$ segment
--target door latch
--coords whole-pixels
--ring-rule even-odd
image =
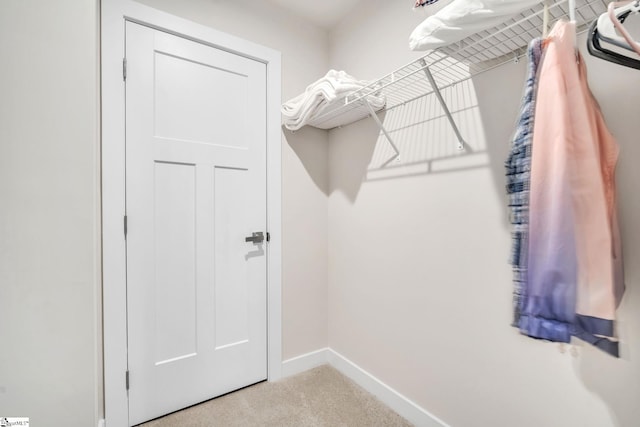
[[[259,244],[263,243],[265,238],[263,232],[253,232],[251,236],[245,238],[245,242],[252,242],[255,244]]]

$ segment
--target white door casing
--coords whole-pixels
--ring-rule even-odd
[[[281,146],[280,114],[281,60],[279,52],[153,9],[130,0],[107,0],[102,2],[101,17],[102,160],[103,296],[104,390],[105,418],[109,427],[122,427],[130,425],[125,373],[127,369],[126,256],[123,223],[125,208],[125,103],[123,73],[123,59],[125,55],[125,22],[133,22],[260,62],[266,66],[267,142],[266,162],[267,166],[267,228],[272,237],[270,244],[264,246],[267,256],[268,378],[271,382],[281,377]]]
[[[129,401],[130,424],[137,424],[263,380],[267,379],[266,300],[266,242],[254,243],[244,240],[255,231],[266,232],[266,68],[263,63],[128,21],[126,25],[126,176],[128,358],[130,378]]]

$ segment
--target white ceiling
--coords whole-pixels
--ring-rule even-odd
[[[363,0],[270,0],[271,2],[279,5],[308,20],[313,23],[322,27],[328,29],[334,26],[349,12],[354,8],[356,4]]]

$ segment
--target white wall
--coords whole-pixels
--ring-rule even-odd
[[[286,359],[327,346],[327,209],[328,175],[327,167],[328,137],[326,132],[313,129],[305,129],[295,133],[283,132],[283,237],[283,358]],[[141,0],[144,4],[277,50],[282,51],[282,97],[285,101],[302,92],[309,83],[326,74],[328,63],[328,35],[325,31],[312,25],[281,8],[265,1],[155,0]]]
[[[456,102],[456,116],[475,153],[439,161],[455,152],[447,123],[442,120],[432,97],[384,116],[402,149],[401,162],[383,170],[378,169],[390,151],[369,120],[327,133],[313,129],[283,133],[283,311],[283,355],[287,359],[328,345],[453,426],[541,426],[545,425],[634,426],[640,417],[640,340],[640,266],[633,263],[640,253],[640,199],[634,196],[640,176],[636,112],[640,110],[640,97],[632,95],[640,80],[638,73],[588,57],[593,89],[623,150],[618,175],[628,290],[619,313],[623,358],[617,361],[591,348],[578,346],[578,357],[560,353],[557,346],[520,337],[510,326],[511,284],[508,264],[509,234],[505,208],[503,168],[524,77],[524,63],[507,65],[444,93]],[[6,0],[0,2],[0,83],[0,285],[0,416],[28,416],[37,425],[81,427],[92,426],[101,414],[99,195],[97,2]],[[371,0],[332,32],[332,37],[267,2],[195,0],[143,0],[146,4],[282,51],[283,55],[283,99],[291,98],[332,67],[346,70],[360,78],[374,78],[418,56],[406,49],[407,34],[423,17],[394,2]]]
[[[0,167],[0,416],[30,417],[32,425],[81,427],[94,426],[101,414],[101,351],[99,342],[100,296],[98,86],[98,2],[66,0],[52,2],[29,0],[3,0],[0,5]]]
[[[621,217],[625,251],[627,292],[618,316],[623,358],[618,360],[576,341],[577,356],[559,351],[559,345],[528,339],[511,328],[511,275],[508,263],[510,240],[504,185],[504,165],[525,79],[525,62],[508,64],[444,92],[474,153],[455,156],[455,139],[433,96],[387,113],[384,119],[401,150],[401,160],[380,171],[379,167],[391,152],[370,119],[330,132],[329,269],[329,346],[452,426],[637,426],[640,415],[640,272],[636,259],[640,256],[640,203],[634,187],[640,178],[637,166],[640,100],[636,93],[640,73],[588,57],[592,88],[623,151],[618,171]],[[371,0],[366,8],[360,8],[332,32],[330,65],[370,79],[385,74],[418,56],[407,51],[408,34],[423,17],[394,2]]]
[[[103,413],[102,396],[99,207],[99,97],[98,2],[9,0],[0,3],[0,53],[4,59],[0,72],[2,87],[0,99],[0,310],[3,320],[0,324],[0,416],[28,416],[35,425],[81,427],[94,426]],[[308,129],[292,134],[283,132],[283,237],[284,256],[283,275],[283,356],[287,358],[327,346],[327,249],[328,137],[326,132]],[[293,96],[327,71],[328,37],[325,31],[311,26],[267,2],[191,0],[187,1],[147,0],[146,4],[276,49],[283,53],[283,100]]]

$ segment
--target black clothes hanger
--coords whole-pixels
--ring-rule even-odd
[[[587,39],[587,48],[589,53],[593,56],[620,65],[640,70],[640,61],[628,57],[618,53],[604,48],[600,45],[600,41],[597,30],[597,19],[591,25]]]
[[[437,2],[439,0],[416,0],[416,2],[414,8],[427,6],[433,4]]]
[[[612,45],[626,49],[634,52],[632,47],[629,46],[626,42],[622,42],[619,40],[607,37],[603,32],[602,28],[600,25],[602,19],[609,19],[608,14],[603,14],[598,20],[598,36],[599,40],[603,41]],[[627,18],[632,12],[629,10],[618,16],[619,22],[624,23]]]

